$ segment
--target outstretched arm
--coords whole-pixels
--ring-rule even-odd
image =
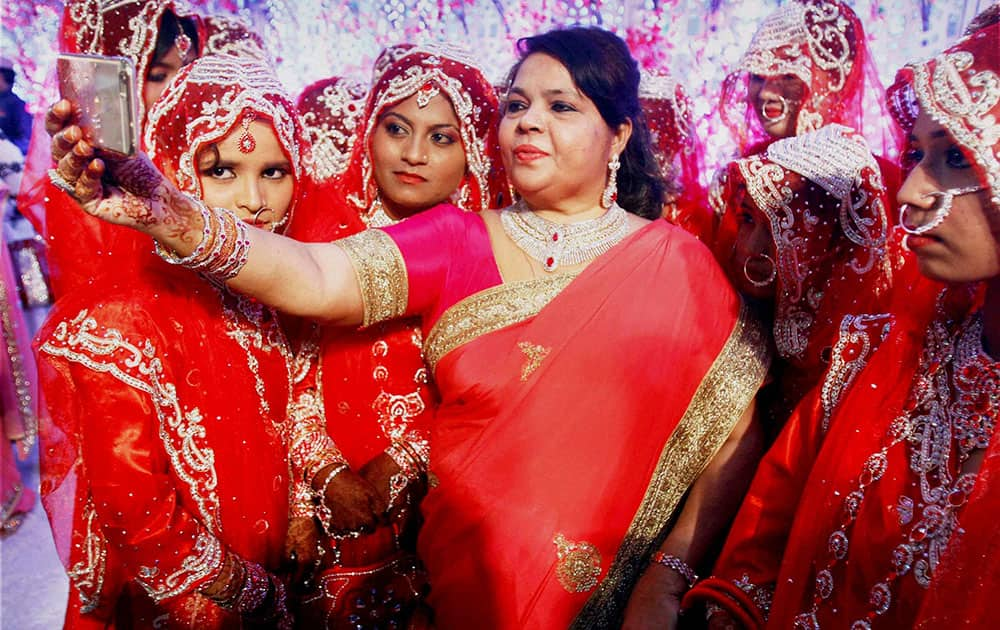
[[[206,225],[200,202],[182,193],[141,154],[133,158],[99,157],[76,124],[76,114],[70,101],[61,101],[50,109],[46,119],[47,130],[53,137],[52,152],[58,164],[52,175],[54,183],[71,194],[86,212],[103,220],[133,228],[150,235],[164,248],[179,257],[190,256],[203,243]],[[350,259],[340,247],[326,243],[306,244],[245,225],[248,244],[246,264],[228,282],[232,288],[287,313],[347,325],[362,323],[363,313],[361,291]]]

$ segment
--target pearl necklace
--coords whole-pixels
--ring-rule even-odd
[[[608,251],[628,234],[629,228],[627,212],[615,202],[606,213],[597,218],[570,224],[555,223],[535,214],[522,200],[501,212],[501,220],[505,233],[529,256],[543,265],[545,272],[553,272],[562,265],[574,265],[589,261]]]

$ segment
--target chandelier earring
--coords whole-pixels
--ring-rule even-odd
[[[620,167],[619,155],[615,155],[608,163],[608,179],[607,184],[603,192],[601,200],[601,206],[606,209],[610,209],[617,199],[617,173]]]
[[[777,269],[774,260],[766,254],[761,253],[749,257],[745,259],[743,267],[743,273],[745,277],[753,286],[761,288],[768,286],[774,282],[777,276]],[[748,267],[750,262],[758,259],[762,259],[770,265],[771,272],[763,279],[753,277]]]

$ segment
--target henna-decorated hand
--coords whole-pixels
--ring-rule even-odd
[[[75,124],[80,116],[72,102],[61,100],[50,108],[46,117],[46,129],[52,136],[52,154],[56,162],[56,173],[68,191],[86,212],[103,220],[141,230],[164,242],[182,255],[193,248],[200,239],[201,219],[197,204],[183,194],[153,166],[148,157],[142,154],[130,158],[108,154],[99,155],[83,137],[82,130]]]
[[[349,469],[337,474],[327,486],[324,502],[331,512],[329,526],[334,532],[373,531],[385,509],[384,501],[374,486]]]
[[[411,479],[404,490],[393,498],[391,489],[393,477],[401,470],[398,464],[386,453],[382,451],[362,467],[359,474],[371,483],[379,492],[387,508],[387,520],[392,523],[398,512],[405,511],[407,506],[420,500],[426,492],[427,488],[426,480],[423,475],[418,479]]]
[[[294,588],[308,592],[310,583],[315,576],[316,565],[319,558],[318,547],[320,533],[318,525],[313,518],[305,517],[298,517],[290,520],[285,543],[284,570],[291,578],[291,584]]]

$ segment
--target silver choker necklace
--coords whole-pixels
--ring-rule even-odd
[[[527,254],[542,265],[546,272],[552,272],[564,265],[574,265],[589,261],[608,251],[625,237],[629,230],[627,212],[615,202],[601,217],[570,224],[556,223],[541,217],[529,209],[522,199],[512,206],[501,211],[501,220],[505,233]]]
[[[399,222],[398,220],[394,219],[387,213],[381,200],[380,195],[376,197],[366,213],[361,217],[367,228],[379,228],[391,226]]]

